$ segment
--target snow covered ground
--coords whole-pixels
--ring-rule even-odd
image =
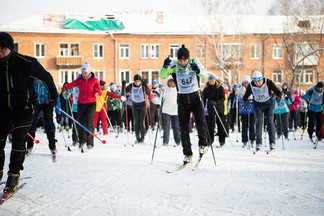
[[[58,147],[58,154],[56,163],[52,163],[46,137],[42,130],[38,130],[36,138],[40,140],[40,144],[35,145],[33,154],[26,158],[24,165],[25,169],[21,173],[21,177],[31,176],[32,178],[20,182],[27,182],[26,186],[0,207],[0,215],[136,215],[140,216],[165,215],[268,215],[323,215],[324,209],[324,142],[319,142],[318,149],[313,149],[306,133],[303,140],[300,139],[301,133],[296,133],[296,141],[290,133],[290,141],[285,141],[286,150],[282,150],[281,140],[277,140],[277,150],[267,155],[264,147],[262,151],[254,155],[251,150],[242,149],[240,142],[236,142],[236,133],[231,134],[232,145],[227,138],[224,148],[214,150],[217,162],[217,167],[213,163],[212,150],[208,151],[202,161],[198,170],[194,171],[190,167],[172,174],[167,174],[166,170],[173,169],[183,162],[182,147],[173,147],[174,141],[170,140],[171,146],[163,147],[159,134],[153,164],[151,164],[152,148],[155,135],[147,136],[144,144],[133,147],[130,145],[135,141],[134,135],[130,134],[128,143],[127,135],[123,134],[116,139],[114,134],[99,137],[107,141],[105,145],[95,139],[95,148],[82,154],[77,148],[72,153],[66,150],[62,134],[57,132]],[[198,156],[197,135],[191,134],[195,161]],[[9,155],[10,143],[6,147],[6,158],[5,173],[7,172]],[[64,137],[71,143],[71,138],[67,139],[67,133]]]

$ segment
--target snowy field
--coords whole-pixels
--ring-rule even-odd
[[[151,164],[152,148],[155,135],[147,136],[144,144],[131,146],[135,140],[134,135],[129,134],[129,142],[125,133],[116,139],[114,133],[107,136],[97,135],[108,142],[105,145],[95,139],[95,148],[82,154],[76,147],[72,153],[66,150],[62,134],[57,132],[58,147],[58,154],[56,163],[52,163],[46,137],[42,130],[38,130],[36,138],[40,140],[40,144],[34,146],[34,153],[26,158],[24,165],[25,170],[21,171],[21,177],[32,177],[21,182],[27,182],[26,186],[0,207],[0,215],[103,215],[148,216],[159,215],[163,216],[220,215],[324,215],[324,142],[319,142],[318,149],[313,149],[306,133],[302,141],[300,132],[296,133],[296,141],[290,133],[290,141],[285,141],[286,150],[282,150],[281,140],[277,140],[277,150],[267,155],[264,146],[262,151],[254,155],[251,150],[242,149],[240,142],[236,142],[236,133],[231,134],[232,145],[227,138],[225,147],[220,149],[214,148],[217,166],[214,165],[211,149],[207,152],[198,169],[194,172],[190,167],[168,175],[165,170],[173,169],[183,162],[182,147],[173,147],[174,141],[170,139],[171,146],[162,147],[162,140],[159,134],[153,164]],[[197,135],[191,134],[195,161],[198,156]],[[8,169],[10,142],[6,147],[6,162],[4,174]],[[69,145],[72,142],[64,133]],[[0,188],[2,192],[3,184]]]

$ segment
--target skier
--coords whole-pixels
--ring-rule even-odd
[[[199,153],[201,157],[204,154],[207,143],[208,132],[207,125],[204,115],[204,108],[199,83],[200,77],[207,78],[207,72],[198,59],[190,59],[190,54],[188,49],[183,44],[177,53],[177,57],[178,61],[174,61],[171,63],[171,58],[166,58],[159,75],[161,79],[166,79],[171,74],[175,81],[178,92],[178,111],[181,134],[181,140],[183,149],[183,153],[185,156],[183,162],[188,163],[192,161],[192,152],[189,134],[189,123],[190,113],[193,112],[198,131],[199,143]]]
[[[117,133],[121,132],[120,131],[121,119],[121,115],[120,104],[118,98],[120,99],[122,97],[118,91],[117,92],[117,88],[116,84],[113,84],[111,87],[111,92],[109,92],[109,97],[107,101],[108,113],[112,127],[117,129]],[[123,97],[124,99],[124,96]],[[107,122],[107,119],[106,120]]]
[[[161,100],[160,95],[161,97],[161,92],[162,92],[160,88],[158,88],[156,80],[153,80],[152,83],[152,89],[151,87],[154,96],[150,101],[150,124],[153,131],[155,128],[156,123],[158,123],[159,119],[159,114],[160,110]]]
[[[81,76],[77,78],[77,79],[70,83],[64,83],[63,88],[64,90],[68,90],[75,87],[75,86],[79,86],[78,109],[78,121],[90,131],[93,133],[94,131],[94,120],[96,105],[96,93],[98,93],[101,97],[102,93],[99,82],[95,75],[91,70],[90,64],[87,61],[82,67],[82,72]],[[86,143],[88,149],[92,149],[94,145],[94,141],[93,136],[86,131],[82,129],[78,130],[79,140],[79,147],[83,152],[83,147]]]
[[[252,77],[253,81],[249,84],[243,97],[244,102],[249,108],[251,103],[249,102],[248,98],[252,93],[253,97],[254,110],[256,121],[256,151],[260,150],[262,146],[262,135],[263,113],[265,114],[268,131],[270,144],[269,146],[271,151],[275,149],[275,136],[274,113],[274,104],[272,100],[271,91],[273,91],[276,96],[277,103],[281,101],[281,93],[275,85],[270,79],[264,78],[260,71],[255,71]]]
[[[324,100],[324,86],[323,82],[318,82],[315,86],[309,89],[306,93],[304,97],[304,99],[309,101],[310,104],[308,110],[308,115],[309,119],[308,124],[308,131],[309,137],[312,141],[312,138],[314,130],[315,123],[316,121],[316,135],[319,141],[322,140],[322,129],[323,125],[322,120],[322,116]]]
[[[234,133],[234,125],[235,125],[237,120],[238,128],[238,132],[240,132],[240,124],[238,120],[236,119],[240,117],[238,115],[237,117],[237,112],[238,106],[237,108],[238,100],[238,95],[239,97],[238,89],[239,85],[235,83],[233,86],[233,89],[229,96],[229,101],[231,105],[230,108],[230,116],[229,114],[230,120],[230,128]]]
[[[170,124],[171,122],[173,133],[173,135],[176,145],[180,145],[181,138],[180,137],[180,127],[179,125],[178,110],[174,108],[177,107],[177,94],[176,85],[173,79],[169,79],[167,83],[167,85],[164,90],[164,93],[162,97],[163,104],[162,108],[163,130],[163,146],[167,146],[169,143],[170,128]]]
[[[300,128],[302,128],[302,132],[304,132],[307,124],[307,103],[305,99],[304,98],[305,92],[302,90],[300,90],[301,102],[301,104],[299,106],[299,111],[300,117],[299,115],[300,121]]]
[[[251,96],[247,99],[251,102],[250,108],[246,106],[243,100],[243,97],[246,91],[246,89],[251,81],[250,76],[246,75],[244,75],[242,81],[242,86],[241,84],[238,88],[239,97],[238,95],[239,109],[239,113],[241,117],[242,125],[242,136],[243,148],[247,146],[247,143],[250,138],[251,143],[251,147],[254,148],[255,138],[255,119],[254,114],[253,97]],[[249,137],[248,135],[249,132]]]
[[[222,83],[218,80],[216,78],[213,74],[208,77],[208,81],[203,91],[204,104],[206,104],[206,100],[207,102],[207,108],[208,116],[206,116],[208,129],[209,131],[210,141],[211,145],[214,141],[215,118],[216,116],[216,121],[219,139],[219,143],[221,148],[225,143],[225,137],[226,139],[225,125],[224,108],[225,94],[223,86],[222,88]],[[218,116],[215,111],[215,110],[215,108],[218,114]]]
[[[146,99],[145,95],[147,95],[151,100],[153,97],[153,95],[147,85],[145,80],[142,80],[141,76],[137,73],[134,77],[134,82],[128,85],[126,89],[126,93],[130,92],[132,96],[132,110],[135,123],[135,128],[136,142],[134,143],[142,143],[144,142],[145,134],[145,130],[144,125],[146,114],[147,109],[146,106]]]
[[[49,102],[54,106],[57,100],[57,91],[52,77],[36,59],[32,57],[19,54],[14,49],[14,41],[10,34],[4,32],[0,32],[0,179],[2,178],[5,159],[5,154],[4,150],[8,133],[12,130],[12,145],[8,175],[8,177],[4,191],[4,198],[16,192],[19,182],[20,170],[23,170],[23,164],[25,157],[26,148],[25,143],[25,138],[33,120],[34,108],[36,101],[36,96],[33,82],[35,78],[42,80],[46,85],[49,92]]]
[[[55,142],[56,144],[57,140],[55,138],[55,126],[53,122],[53,104],[49,103],[48,98],[49,98],[49,94],[44,83],[40,80],[35,78],[34,82],[34,86],[36,93],[37,99],[37,103],[35,107],[35,112],[33,121],[31,126],[29,130],[29,133],[34,139],[35,137],[36,128],[38,117],[41,111],[43,111],[44,118],[45,130],[49,144],[49,148],[52,154],[55,155],[57,151]],[[27,147],[26,154],[30,154],[32,151],[34,144],[34,142],[32,138],[28,135],[26,135],[27,139]],[[56,116],[57,123],[60,124],[61,118],[61,112],[60,110],[55,108]],[[60,100],[57,100],[57,104],[54,104],[55,105],[61,108]],[[58,91],[57,94],[58,96]]]
[[[105,87],[106,82],[104,80],[100,80],[100,85],[102,92],[102,94],[99,99],[97,96],[96,103],[96,111],[94,121],[94,127],[96,127],[99,119],[99,114],[101,118],[101,122],[103,131],[103,135],[108,135],[108,131],[107,112],[107,95],[108,91]]]
[[[292,130],[294,126],[294,131],[298,130],[297,129],[298,121],[297,123],[297,118],[299,107],[299,106],[301,103],[301,101],[299,97],[298,92],[296,89],[293,88],[290,90],[291,94],[291,104],[289,106],[290,115],[289,122],[289,129]]]
[[[276,120],[277,120],[277,139],[280,139],[281,136],[284,135],[285,139],[288,139],[288,125],[289,109],[289,105],[291,105],[291,101],[290,100],[286,94],[283,94],[279,104],[275,98],[273,98],[273,101],[275,105],[274,111]],[[279,85],[278,89],[281,90],[280,86]]]

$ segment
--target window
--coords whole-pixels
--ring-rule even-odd
[[[142,79],[145,79],[147,83],[150,83],[149,76],[149,71],[141,71],[141,75]]]
[[[277,84],[281,84],[282,82],[282,70],[274,70],[272,74],[272,78],[273,82]]]
[[[177,57],[177,52],[179,48],[179,45],[177,45],[173,44],[175,45],[170,45],[170,58],[172,59],[176,59]]]
[[[147,44],[142,44],[141,47],[141,57],[142,59],[146,59],[149,58],[149,45]]]
[[[79,44],[71,44],[71,56],[79,56]]]
[[[304,75],[305,73],[304,77],[305,83],[309,83],[313,84],[314,81],[313,76],[313,70],[305,70]]]
[[[93,58],[96,59],[103,59],[104,57],[104,45],[102,44],[94,44],[93,47]]]
[[[78,70],[60,70],[59,73],[59,84],[62,85],[66,82],[71,82],[77,78],[80,73],[80,71]]]
[[[158,57],[159,59],[159,45],[157,44],[152,44],[151,47],[151,58],[157,59]]]
[[[60,44],[59,55],[60,56],[69,56],[68,44]]]
[[[250,58],[253,59],[259,59],[260,57],[260,45],[258,44],[251,44],[250,54]]]
[[[149,85],[150,84],[151,84],[152,81],[155,80],[158,82],[156,83],[160,83],[159,80],[159,71],[155,70],[143,70],[143,72],[142,70],[140,74],[143,80],[144,79],[145,79]]]
[[[282,59],[282,45],[280,44],[273,44],[273,59]]]
[[[204,49],[202,45],[198,45],[196,48],[196,54],[197,58],[204,58]]]
[[[120,59],[129,59],[129,49],[130,49],[128,44],[120,44],[120,51],[119,49],[120,53]]]
[[[120,83],[122,83],[125,79],[126,83],[130,83],[131,81],[131,74],[129,70],[121,70],[120,73]]]
[[[38,58],[45,58],[45,44],[43,43],[35,43],[35,57]]]
[[[156,80],[158,84],[159,82],[159,71],[152,71],[151,74],[151,78],[152,82],[154,80]]]
[[[105,75],[104,70],[95,70],[93,71],[98,80],[105,80]]]
[[[295,79],[298,84],[299,82],[302,83],[304,82],[304,72],[303,74],[302,70],[297,70],[295,71],[296,75],[296,79]]]
[[[243,44],[229,43],[231,44],[224,44],[224,58],[227,60],[234,59],[232,60],[236,61],[243,58]]]

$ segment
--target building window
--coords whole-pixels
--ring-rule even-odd
[[[281,84],[282,82],[282,70],[273,70],[272,77],[272,81],[277,84]]]
[[[159,59],[159,45],[157,44],[152,44],[151,47],[151,58],[157,59],[158,57]]]
[[[260,45],[258,44],[251,44],[250,54],[250,58],[253,59],[259,59],[260,57]]]
[[[171,44],[169,48],[170,50],[170,58],[172,59],[176,59],[177,57],[177,52],[179,48],[179,45],[173,44],[172,45]]]
[[[103,59],[104,57],[104,45],[102,44],[94,44],[93,47],[93,58],[96,59]]]
[[[43,43],[35,43],[35,57],[38,58],[45,58],[45,44]]]
[[[141,47],[141,58],[144,59],[148,59],[149,57],[149,45],[147,44],[142,44]]]
[[[126,83],[130,83],[131,81],[131,74],[129,70],[121,70],[120,73],[120,77],[119,81],[120,79],[120,83],[121,85],[122,81],[126,81]]]
[[[224,49],[224,57],[226,60],[230,60],[232,59],[234,61],[238,61],[243,58],[243,44],[235,43],[228,43],[230,44],[225,44],[223,45]]]
[[[305,84],[306,83],[310,84],[309,83],[313,84],[314,81],[313,76],[313,70],[305,70],[304,75]]]
[[[128,44],[120,44],[120,50],[119,48],[120,55],[120,59],[129,59],[130,53],[130,49]]]
[[[197,58],[204,58],[204,50],[203,45],[198,45],[196,48],[196,54]]]
[[[273,44],[273,59],[282,59],[282,45],[280,44]]]
[[[95,70],[93,71],[95,75],[98,80],[105,80],[105,75],[104,70]]]
[[[68,44],[60,44],[59,55],[60,56],[69,56],[69,53]]]
[[[60,70],[59,73],[59,84],[62,85],[66,82],[71,82],[75,80],[78,76],[80,73],[80,71],[78,70]]]
[[[151,78],[153,80],[151,81],[156,80],[158,84],[159,82],[159,71],[152,71],[151,74]]]
[[[143,80],[144,79],[145,79],[149,85],[150,84],[151,84],[152,81],[155,80],[158,82],[156,83],[160,83],[159,80],[159,71],[155,70],[143,70],[143,72],[142,70],[140,74]]]
[[[71,56],[79,56],[79,44],[71,44]]]

